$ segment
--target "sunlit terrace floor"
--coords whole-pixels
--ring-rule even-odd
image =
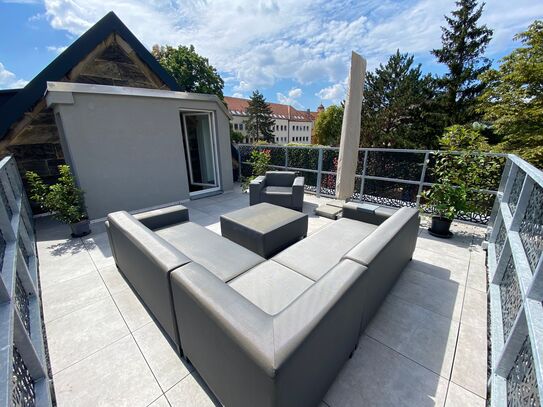
[[[361,339],[357,350],[338,376],[319,407],[374,406],[483,406],[486,393],[487,331],[485,252],[480,247],[484,228],[454,223],[455,239],[443,240],[433,238],[421,227],[414,257]],[[178,357],[114,265],[103,224],[93,224],[93,234],[83,239],[66,239],[68,228],[43,217],[37,221],[38,243],[44,315],[58,406],[213,406],[215,402],[196,372]],[[248,195],[240,193],[238,186],[235,192],[189,202],[191,220],[220,234],[219,215],[248,205]],[[333,221],[313,215],[314,208],[328,199],[306,195],[304,209],[309,215],[309,235]]]

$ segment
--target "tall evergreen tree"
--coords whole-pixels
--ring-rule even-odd
[[[457,9],[452,12],[452,16],[445,16],[448,27],[442,27],[442,48],[433,50],[432,54],[436,56],[438,61],[448,66],[448,71],[438,82],[444,92],[444,109],[448,116],[448,124],[465,124],[478,118],[475,108],[476,99],[484,88],[484,84],[478,80],[478,76],[489,69],[491,65],[491,61],[483,56],[486,48],[494,32],[485,25],[479,25],[478,21],[482,14],[485,2],[479,6],[477,0],[456,0]]]
[[[263,140],[267,142],[273,142],[273,126],[275,125],[275,121],[272,117],[272,110],[262,94],[257,90],[255,90],[250,98],[246,112],[249,117],[245,120],[245,124],[248,136],[257,140]]]
[[[399,49],[395,54],[391,55],[385,66],[381,65],[366,76],[361,126],[361,146],[366,147],[427,148],[433,148],[438,146],[438,140],[444,129],[443,121],[438,113],[435,113],[435,82],[431,76],[422,74],[420,64],[414,67],[414,57],[407,54],[401,54]]]
[[[487,86],[481,97],[480,110],[486,120],[490,121],[495,132],[504,139],[498,146],[500,149],[518,154],[543,169],[543,20],[535,20],[527,30],[516,35],[514,39],[522,41],[522,45],[503,58],[498,69],[488,71],[480,77]]]

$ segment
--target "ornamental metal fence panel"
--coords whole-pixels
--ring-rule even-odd
[[[420,194],[434,184],[435,178],[433,171],[436,160],[440,155],[455,155],[466,154],[461,152],[404,149],[360,148],[358,152],[358,164],[355,179],[355,192],[351,198],[356,201],[370,202],[395,207],[410,206],[420,208],[431,214],[433,208],[425,203]],[[314,193],[318,196],[334,196],[336,182],[339,147],[310,146],[262,145],[238,144],[239,178],[248,177],[252,174],[250,155],[253,150],[270,150],[270,169],[291,170],[305,176],[305,188],[307,192]],[[477,223],[488,224],[506,159],[506,154],[480,153],[484,157],[489,169],[484,176],[478,190],[472,191],[470,198],[477,203],[478,211],[458,214],[459,219]]]
[[[491,342],[489,387],[491,406],[540,406],[543,398],[543,210],[543,172],[514,155],[509,155],[497,196],[489,228],[488,251],[487,258],[489,273],[490,331]]]
[[[32,214],[15,161],[11,156],[0,160],[0,197],[2,201],[0,207],[0,384],[3,388],[0,392],[0,407],[15,406],[52,406],[52,382],[47,362],[40,302],[37,258]]]

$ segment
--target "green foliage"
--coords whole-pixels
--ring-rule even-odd
[[[433,209],[436,215],[452,220],[460,212],[487,213],[492,199],[489,195],[479,191],[483,189],[496,189],[501,176],[502,166],[501,160],[486,156],[481,152],[488,149],[488,144],[477,127],[455,125],[446,129],[445,133],[440,140],[441,148],[445,151],[438,154],[432,172],[436,182],[428,191],[424,191],[422,196]],[[453,150],[460,154],[452,154]]]
[[[242,133],[238,131],[235,131],[231,129],[230,135],[231,139],[231,142],[236,143],[242,143],[244,139],[244,137]]]
[[[491,70],[481,75],[481,79],[486,85],[486,89],[480,97],[481,104],[480,109],[485,119],[491,122],[496,133],[503,137],[503,141],[499,146],[501,150],[516,153],[538,167],[543,169],[543,21],[537,19],[527,30],[515,36],[515,40],[520,40],[523,46],[518,48],[502,59],[501,64],[497,70]]]
[[[315,128],[314,133],[316,141],[318,144],[330,146],[335,146],[339,145],[341,134],[342,124],[344,111],[343,107],[335,105],[331,105],[323,111],[319,113],[315,122]]]
[[[267,142],[272,142],[274,138],[273,131],[273,126],[275,125],[275,121],[272,117],[272,110],[262,94],[257,90],[253,92],[248,104],[246,111],[248,118],[244,121],[248,136],[258,140],[263,140]]]
[[[448,71],[438,82],[444,92],[443,99],[444,111],[448,117],[448,124],[463,124],[471,122],[477,118],[475,107],[476,99],[484,89],[484,84],[478,80],[479,75],[488,70],[492,61],[482,56],[494,32],[485,25],[477,25],[483,11],[484,3],[479,6],[477,0],[456,0],[457,9],[452,12],[452,16],[445,16],[448,27],[442,27],[442,48],[431,51],[439,62],[447,65]]]
[[[251,150],[251,156],[250,161],[252,169],[252,176],[245,179],[242,185],[242,189],[244,190],[248,189],[250,182],[258,176],[264,175],[268,169],[271,161],[271,151],[268,149],[261,149],[263,150],[256,149]]]
[[[221,99],[223,99],[223,92],[224,82],[214,67],[209,64],[209,60],[197,54],[193,45],[188,47],[179,45],[177,48],[170,46],[164,46],[154,45],[151,52],[161,65],[176,81],[183,91],[217,95]]]
[[[58,165],[60,175],[56,184],[50,186],[45,184],[37,173],[30,171],[26,172],[26,177],[29,183],[31,192],[30,198],[38,204],[43,210],[52,212],[55,219],[68,224],[76,223],[87,218],[82,191],[76,185],[68,165]]]
[[[438,142],[437,138],[443,131],[443,121],[436,108],[435,84],[430,75],[422,75],[420,65],[413,66],[414,58],[406,54],[402,54],[398,51],[390,57],[385,66],[381,65],[372,72],[367,74],[365,84],[361,123],[361,147],[422,148],[435,148]]]

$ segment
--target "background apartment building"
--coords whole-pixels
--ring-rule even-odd
[[[275,144],[297,143],[304,144],[311,144],[311,142],[314,126],[314,122],[319,112],[325,108],[321,105],[316,112],[306,111],[301,111],[289,105],[274,103],[269,103],[272,113],[272,118],[276,121],[273,127],[274,141]],[[233,117],[232,122],[234,130],[242,133],[245,137],[244,143],[252,143],[258,141],[248,136],[245,126],[245,121],[248,117],[246,110],[248,106],[249,100],[240,98],[230,97],[225,97],[224,100],[227,104],[229,110]]]

